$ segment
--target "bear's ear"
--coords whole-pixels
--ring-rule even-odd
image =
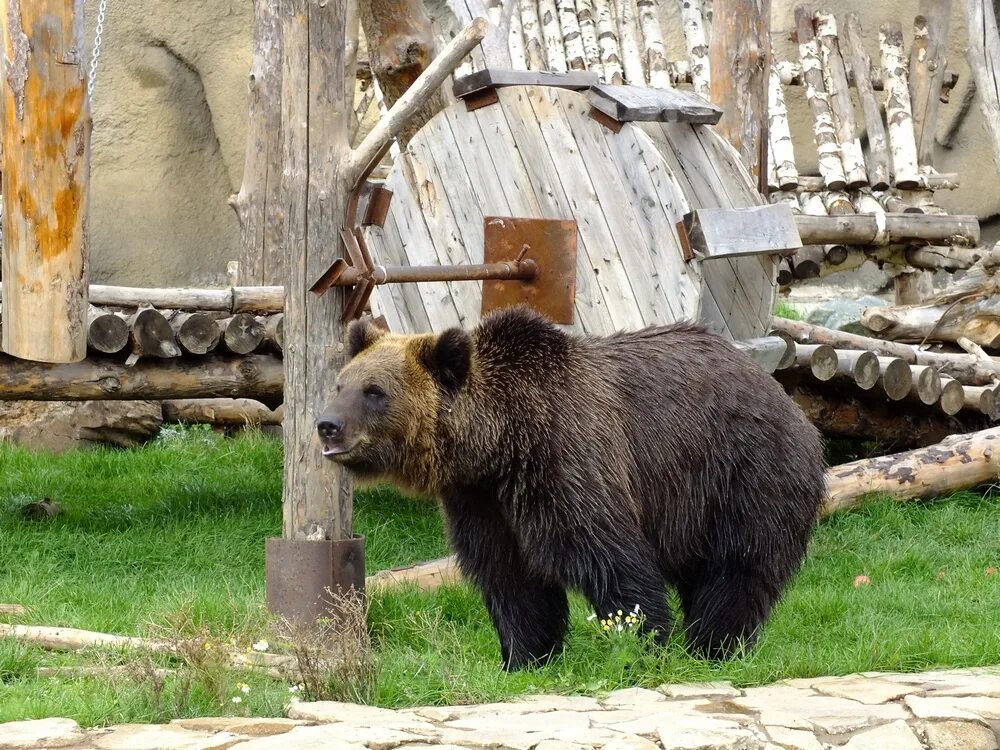
[[[423,348],[421,357],[424,365],[441,387],[448,393],[455,393],[465,384],[471,365],[472,347],[471,340],[467,332],[459,328],[452,328],[443,332],[435,339],[428,342]]]
[[[366,317],[352,322],[348,329],[347,340],[347,352],[348,358],[353,358],[359,353],[369,347],[387,333],[383,328],[378,327],[370,318]]]

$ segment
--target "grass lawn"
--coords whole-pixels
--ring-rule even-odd
[[[546,669],[507,676],[498,671],[499,650],[487,615],[476,593],[463,585],[424,594],[408,588],[378,595],[370,602],[369,623],[378,670],[376,680],[355,696],[386,706],[489,701],[525,692],[594,693],[631,685],[654,686],[670,681],[728,679],[745,686],[783,678],[871,670],[901,670],[1000,663],[1000,631],[995,627],[1000,577],[986,572],[1000,566],[1000,507],[990,499],[966,493],[932,505],[876,503],[825,522],[817,532],[807,564],[766,629],[758,648],[746,656],[715,667],[686,656],[679,640],[669,649],[644,649],[630,633],[604,634],[577,598],[565,654]],[[214,638],[244,647],[269,634],[263,620],[264,538],[280,533],[281,446],[264,437],[222,438],[203,430],[174,431],[142,450],[82,452],[52,457],[0,446],[0,602],[30,605],[28,616],[0,616],[0,621],[66,626],[131,635],[209,630]],[[178,666],[164,657],[144,658],[118,653],[55,654],[0,639],[0,721],[60,715],[91,725],[226,713],[280,716],[290,696],[287,683],[196,665],[157,679],[150,668]],[[437,557],[447,552],[436,507],[431,505],[379,490],[356,498],[356,529],[366,536],[369,571]],[[132,663],[133,670],[113,677],[37,676],[37,667]],[[64,515],[49,521],[23,521],[20,506],[43,496],[64,504]],[[867,575],[871,583],[854,586],[858,575]]]

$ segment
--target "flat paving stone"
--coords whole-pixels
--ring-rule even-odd
[[[924,750],[923,746],[917,736],[905,721],[897,721],[857,733],[843,746],[844,750]]]
[[[974,722],[963,721],[926,722],[923,727],[926,737],[929,750],[998,750],[998,743],[997,738],[991,729]]]
[[[764,729],[771,741],[777,745],[788,750],[824,750],[824,746],[811,731],[773,726],[769,726]]]
[[[215,732],[193,731],[174,725],[134,724],[118,726],[89,740],[89,744],[101,750],[226,750],[247,738],[226,732]]]
[[[48,718],[37,720],[16,721],[0,724],[0,748],[16,750],[22,749],[67,747],[84,741],[85,735],[75,720],[63,718]]]
[[[298,726],[305,725],[301,721],[285,718],[222,717],[198,717],[200,718],[176,719],[169,722],[184,729],[205,732],[224,732],[251,737],[271,736],[285,733]]]
[[[665,684],[656,689],[668,698],[718,697],[739,697],[743,694],[741,690],[734,688],[730,682],[719,681],[710,682],[683,684]]]
[[[852,677],[828,678],[818,680],[812,683],[812,689],[826,696],[844,698],[870,705],[885,704],[899,699],[910,694],[923,694],[921,688],[878,678]]]
[[[1000,720],[1000,699],[988,697],[928,697],[908,696],[905,700],[905,704],[917,718],[929,720],[937,719],[976,720]]]

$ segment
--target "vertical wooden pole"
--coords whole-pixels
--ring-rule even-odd
[[[770,0],[715,0],[713,10],[720,23],[714,24],[710,44],[711,100],[723,109],[723,115],[716,128],[738,151],[762,194],[767,194],[768,94],[768,81],[770,66]]]
[[[58,363],[78,362],[86,356],[88,207],[91,122],[84,50],[83,0],[2,0],[3,53],[0,107],[2,114],[3,236],[2,273],[7,282],[3,302],[2,350],[27,360]]]
[[[238,268],[240,283],[244,285],[283,285],[285,281],[285,247],[283,241],[283,207],[280,201],[282,144],[281,89],[282,63],[282,38],[275,0],[254,0],[254,43],[248,90],[248,133],[242,184],[239,192],[231,197],[229,202],[236,212],[241,227],[241,249]]]
[[[1000,171],[1000,40],[995,13],[991,3],[983,0],[965,0],[965,14],[969,35],[967,58],[978,92],[988,131],[992,139],[994,158],[999,173]]]
[[[282,132],[280,203],[285,214],[283,242],[287,272],[284,321],[285,347],[283,538],[267,540],[268,603],[272,611],[293,619],[308,619],[330,611],[325,589],[364,589],[363,540],[354,538],[350,478],[335,464],[323,458],[316,433],[317,418],[331,394],[331,385],[344,361],[343,288],[336,287],[320,297],[308,292],[311,285],[342,253],[337,239],[344,222],[348,193],[344,169],[351,151],[348,139],[350,107],[343,77],[355,73],[346,69],[344,38],[348,12],[347,3],[324,0],[276,0],[282,36],[281,128]]]
[[[915,36],[911,52],[909,69],[911,102],[915,136],[918,153],[918,166],[932,166],[937,125],[937,115],[945,67],[952,4],[950,0],[921,0],[919,7],[920,13],[915,21]]]

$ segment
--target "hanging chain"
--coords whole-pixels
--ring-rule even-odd
[[[107,0],[100,0],[98,10],[95,37],[90,68],[88,84],[88,96],[92,98],[92,93],[95,81],[98,61],[101,49],[103,29],[107,4]]]

